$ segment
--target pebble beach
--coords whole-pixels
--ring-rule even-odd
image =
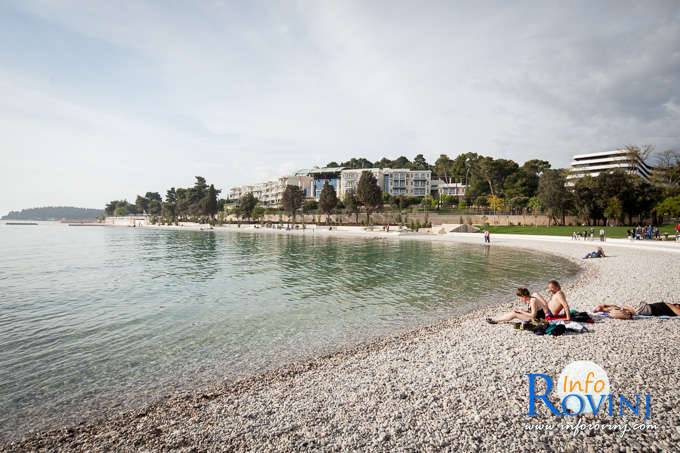
[[[281,368],[267,373],[193,393],[177,393],[143,408],[102,421],[33,434],[20,441],[0,446],[2,451],[318,451],[565,451],[676,451],[680,442],[680,390],[676,382],[680,372],[677,357],[680,346],[680,319],[603,320],[587,326],[587,333],[558,336],[539,336],[504,325],[488,325],[483,319],[516,307],[514,288],[508,288],[507,297],[496,304],[431,326]],[[680,302],[680,243],[640,243],[614,239],[605,243],[576,241],[561,238],[495,235],[490,246],[531,249],[577,261],[583,269],[579,277],[562,285],[571,308],[587,312],[600,303],[637,305],[641,302]],[[555,416],[542,406],[538,417],[528,417],[528,373],[542,373],[556,378],[567,364],[580,360],[594,361],[608,372],[612,394],[651,394],[651,414],[648,421],[637,415],[617,416],[606,415]],[[409,235],[320,231],[313,234],[389,237],[395,240],[423,240],[482,243],[481,234]],[[556,429],[538,432],[527,428],[534,423],[605,424],[631,426],[624,432],[614,429]],[[583,255],[602,244],[608,258],[583,261]],[[546,286],[529,290],[546,294]],[[279,234],[311,234],[293,230]]]

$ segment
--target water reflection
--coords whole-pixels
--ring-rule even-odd
[[[0,237],[1,298],[0,309],[0,436],[98,414],[105,408],[132,407],[177,386],[200,385],[251,373],[379,336],[428,323],[474,307],[480,300],[494,298],[516,287],[544,281],[577,270],[570,262],[546,256],[497,248],[457,245],[416,241],[360,240],[295,235],[213,232],[159,231],[125,228],[19,230]]]

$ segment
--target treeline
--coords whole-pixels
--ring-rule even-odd
[[[162,217],[169,220],[182,219],[196,219],[202,216],[213,219],[216,214],[222,210],[226,200],[217,198],[222,191],[215,188],[213,184],[208,185],[204,177],[196,176],[196,181],[193,187],[183,188],[172,188],[166,191],[164,200],[158,192],[148,192],[144,195],[138,195],[134,203],[130,203],[126,200],[114,200],[108,203],[105,208],[106,215],[113,216],[122,216],[140,214],[145,214]]]
[[[103,215],[104,211],[100,209],[96,209],[62,206],[54,207],[43,207],[24,209],[20,211],[11,211],[6,215],[1,218],[1,220],[35,220],[40,221],[59,220],[64,218],[69,219],[91,219]]]
[[[443,153],[432,165],[419,153],[412,162],[402,156],[395,160],[385,158],[373,163],[363,158],[353,158],[346,162],[332,162],[327,165],[354,168],[403,168],[423,170],[430,169],[433,173],[433,179],[460,183],[468,186],[463,201],[446,195],[436,200],[429,196],[416,201],[384,194],[384,202],[400,209],[418,202],[434,209],[454,207],[463,208],[474,206],[479,208],[525,210],[535,213],[544,212],[558,221],[568,215],[575,215],[584,220],[595,222],[608,220],[632,223],[634,217],[643,218],[655,215],[680,216],[680,155],[673,151],[665,151],[656,155],[651,184],[641,178],[621,170],[600,174],[597,178],[586,177],[579,180],[573,185],[567,185],[568,169],[552,169],[549,161],[534,159],[521,164],[509,159],[497,159],[472,153],[466,153],[450,158]],[[638,158],[645,160],[650,157],[653,148],[649,145],[641,146],[626,146],[632,160]]]

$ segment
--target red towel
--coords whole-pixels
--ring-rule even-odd
[[[562,320],[566,319],[566,314],[562,314],[558,315],[548,315],[544,318],[549,321],[552,320]]]

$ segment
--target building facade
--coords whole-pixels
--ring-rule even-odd
[[[251,193],[264,205],[270,207],[275,207],[280,206],[283,195],[287,185],[296,185],[302,188],[305,192],[305,196],[309,196],[312,185],[312,178],[305,176],[286,176],[274,180],[256,184],[235,187],[230,189],[229,199],[234,201],[239,200],[244,194]]]
[[[378,186],[385,192],[395,196],[401,195],[408,196],[424,196],[430,194],[431,188],[431,170],[391,169],[369,168],[367,169],[346,169],[341,172],[341,188],[339,192],[339,196],[352,189],[356,189],[361,175],[365,171],[370,171],[376,178]]]
[[[365,171],[370,171],[376,178],[378,186],[384,191],[394,196],[402,195],[407,196],[425,196],[431,193],[432,189],[431,170],[387,169],[374,168],[364,169],[347,169],[340,167],[331,168],[317,168],[300,170],[293,176],[282,177],[274,180],[256,184],[234,187],[230,189],[229,199],[235,201],[248,193],[252,193],[263,205],[273,207],[280,206],[283,193],[287,185],[298,185],[305,193],[305,197],[319,199],[323,187],[326,182],[333,187],[340,198],[348,191],[357,188],[361,175]]]
[[[432,182],[432,195],[435,197],[440,197],[443,195],[450,196],[454,196],[460,199],[464,198],[466,191],[467,186],[461,183],[447,183],[441,180],[436,180]]]
[[[647,182],[650,182],[652,171],[652,167],[638,157],[632,154],[628,150],[622,149],[595,153],[575,155],[571,163],[571,170],[567,177],[568,185],[573,185],[575,181],[587,175],[594,177],[598,176],[602,172],[606,172],[620,169],[640,177]]]

